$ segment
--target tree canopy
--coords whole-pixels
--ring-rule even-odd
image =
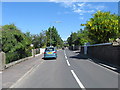
[[[30,48],[31,40],[29,40],[29,38],[18,29],[14,24],[9,24],[11,25],[6,25],[2,26],[2,51],[6,53],[7,59],[7,63],[11,62],[18,59],[23,58],[27,56],[31,55],[30,50],[29,52]]]
[[[82,26],[86,26],[87,30],[88,30],[89,34],[88,33],[90,40],[91,38],[94,42],[95,43],[105,43],[110,41],[111,39],[114,40],[119,37],[120,33],[120,29],[119,31],[118,26],[119,16],[115,15],[117,14],[112,14],[109,12],[102,12],[100,11],[96,12],[94,15],[93,13],[93,18],[90,18],[89,22],[88,20],[86,24],[81,24]]]
[[[63,41],[58,33],[57,29],[53,26],[54,27],[49,27],[47,31],[46,30],[47,42],[47,46],[50,46],[50,42],[52,46],[62,47],[61,46],[63,45]],[[50,35],[51,35],[51,36],[50,37]],[[50,40],[50,38],[51,38],[51,39]]]
[[[98,11],[94,14],[93,13],[93,18],[89,18],[91,19],[85,23],[87,24],[81,24],[81,26],[85,26],[84,30],[81,29],[76,32],[71,33],[70,38],[69,36],[67,40],[70,46],[73,45],[85,45],[83,44],[88,42],[92,44],[105,43],[113,41],[118,38],[120,37],[120,29],[117,27],[120,26],[119,20],[120,22],[120,16],[119,16],[115,14],[111,14],[110,12],[106,12]]]
[[[88,31],[87,30],[83,30],[81,29],[76,32],[72,32],[70,36],[71,37],[68,37],[67,41],[69,45],[69,46],[76,45],[84,45],[84,43],[92,42],[91,41],[88,37]]]

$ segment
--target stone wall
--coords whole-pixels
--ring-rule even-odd
[[[120,46],[106,45],[100,45],[96,46],[88,46],[87,49],[87,55],[100,60],[105,62],[119,66],[120,66]],[[81,48],[81,53],[84,53],[84,47]]]
[[[0,71],[4,70],[5,68],[5,63],[6,57],[4,52],[0,52]]]

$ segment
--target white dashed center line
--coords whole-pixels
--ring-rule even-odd
[[[77,76],[73,70],[71,70],[72,73],[75,79],[82,90],[87,90],[85,88]]]
[[[64,50],[65,59],[66,58],[67,60],[67,56]]]
[[[64,57],[67,59],[67,56]]]
[[[68,65],[69,67],[70,65],[70,64],[68,60],[66,60]]]
[[[82,90],[87,90],[85,88],[77,76],[73,70],[71,70],[71,72],[78,84]],[[67,58],[66,63],[67,61],[68,66],[71,66],[68,60],[64,49],[64,53],[66,60]]]

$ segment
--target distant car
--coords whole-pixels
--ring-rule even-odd
[[[44,59],[49,58],[57,58],[57,51],[55,47],[47,47],[44,52]]]

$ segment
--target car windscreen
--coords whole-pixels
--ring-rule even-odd
[[[45,52],[46,51],[54,51],[54,48],[46,48]]]

